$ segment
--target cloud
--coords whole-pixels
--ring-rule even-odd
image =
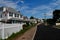
[[[0,0],[0,6],[4,6],[11,7],[15,9],[16,9],[21,6],[18,5],[19,1],[20,2],[24,3],[20,0],[12,0],[14,1],[10,0]]]
[[[28,7],[23,7],[22,10],[26,11],[23,13],[29,13],[27,14],[31,13],[32,15],[36,14],[40,14],[38,15],[49,12],[49,14],[51,10],[52,12],[52,10],[49,6],[44,5],[40,6],[33,8],[29,10],[27,9],[31,7],[26,6]]]
[[[19,3],[20,2],[24,4],[24,0],[17,0],[16,3]]]
[[[60,0],[55,0],[54,2],[49,4],[49,6],[55,9],[59,9],[58,8],[60,9],[59,5],[60,7]]]
[[[21,11],[26,14],[38,15],[39,17],[39,15],[42,16],[45,12],[47,15],[47,17],[50,16],[54,15],[52,14],[53,12],[53,10],[58,9],[60,9],[60,0],[53,0],[53,2],[52,2],[47,5],[40,5],[33,8],[32,8],[27,5],[22,6],[22,7],[17,4],[21,2],[21,3],[25,3],[24,2],[23,0],[16,0],[15,2],[11,0],[12,1],[6,0],[0,0],[0,6],[6,6],[11,7],[20,11]]]
[[[0,3],[1,5],[10,7],[15,8],[18,6],[17,4],[11,1],[9,1],[1,0]]]
[[[25,1],[21,0],[21,3],[25,3],[23,2]]]
[[[26,6],[29,8],[22,8],[22,10],[25,10],[25,13],[31,13],[32,15],[35,14],[39,14],[40,15],[46,13],[48,17],[49,16],[52,16],[53,14],[53,10],[58,9],[60,9],[60,0],[53,0],[53,2],[52,2],[47,5],[40,5],[36,7],[29,10],[27,10],[31,7]]]

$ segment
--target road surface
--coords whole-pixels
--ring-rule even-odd
[[[33,40],[60,40],[60,29],[54,28],[51,26],[46,26],[43,24],[37,26],[37,30],[35,36]]]

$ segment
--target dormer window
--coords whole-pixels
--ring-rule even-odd
[[[22,15],[19,16],[22,18]]]
[[[19,17],[19,14],[15,14],[15,17]]]
[[[9,16],[12,16],[13,18],[13,13],[11,12],[9,12]]]

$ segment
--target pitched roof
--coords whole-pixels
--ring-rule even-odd
[[[8,12],[11,12],[16,13],[21,15],[21,13],[15,9],[11,8],[12,7],[8,7],[2,6],[4,7],[0,7],[1,9],[6,8]]]

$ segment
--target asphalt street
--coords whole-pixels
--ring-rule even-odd
[[[43,24],[41,24],[37,26],[37,30],[35,35],[34,40],[60,40],[60,29],[55,28],[52,26],[46,26]]]

